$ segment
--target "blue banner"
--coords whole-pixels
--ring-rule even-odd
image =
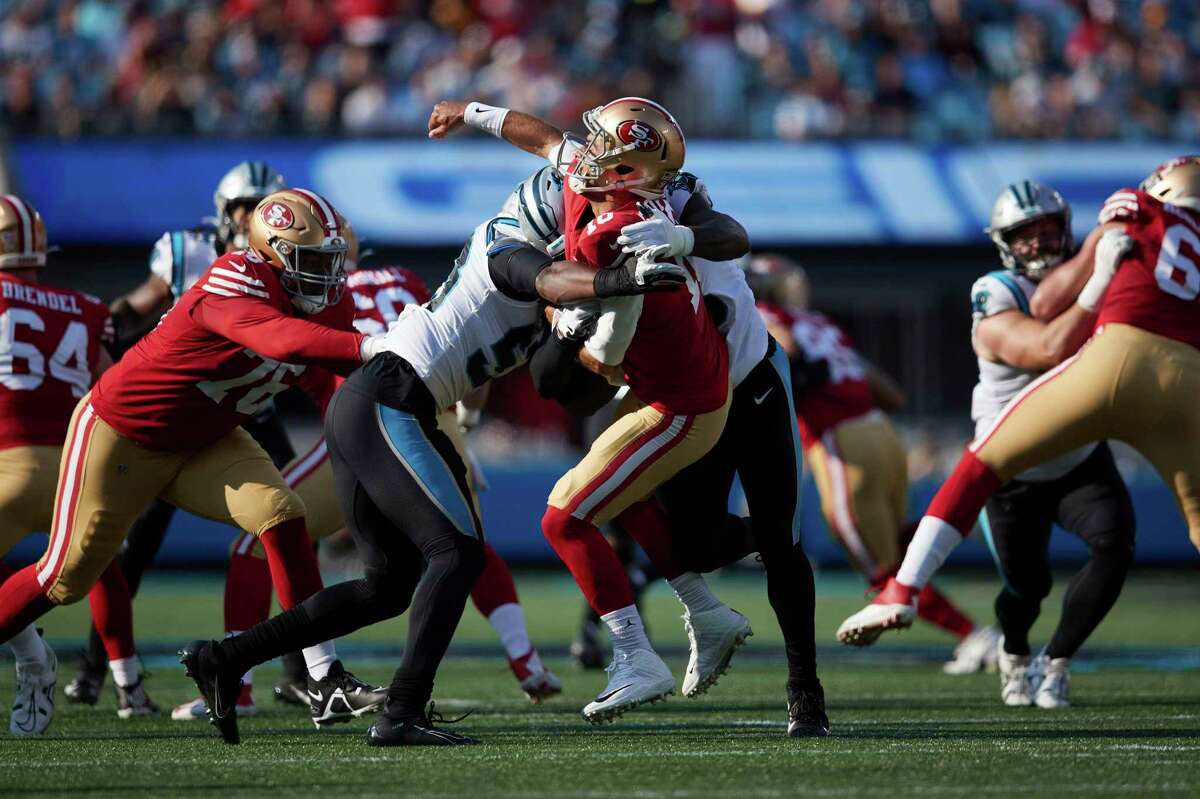
[[[324,194],[353,222],[363,238],[380,245],[454,245],[462,242],[477,224],[495,214],[513,187],[540,164],[539,160],[495,140],[465,137],[441,143],[427,140],[314,142],[305,140],[189,141],[128,140],[69,143],[29,140],[15,142],[8,152],[16,190],[28,197],[44,216],[52,242],[67,244],[151,244],[163,231],[191,226],[213,212],[212,193],[222,174],[241,159],[263,159],[278,168],[292,185],[310,187]],[[1177,146],[1081,143],[1001,144],[936,148],[886,142],[810,143],[700,141],[689,144],[686,167],[707,182],[717,207],[739,218],[757,244],[981,244],[991,203],[1006,183],[1031,177],[1058,188],[1074,206],[1074,229],[1080,238],[1092,227],[1103,199],[1119,187],[1135,185],[1159,163],[1178,154]]]

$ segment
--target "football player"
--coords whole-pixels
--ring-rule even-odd
[[[117,299],[111,306],[117,329],[118,351],[126,350],[157,324],[162,315],[199,279],[219,256],[247,248],[251,212],[264,197],[287,186],[281,173],[262,161],[244,161],[231,168],[220,180],[213,196],[216,218],[189,229],[164,233],[154,246],[150,258],[150,274],[135,290]],[[156,556],[175,511],[175,506],[156,498],[132,524],[118,560],[133,595],[137,594],[142,576]],[[96,704],[105,675],[105,651],[94,627],[79,671],[63,691],[70,703]],[[243,426],[281,469],[296,456],[272,402]],[[299,690],[301,703],[307,704],[307,681],[302,658],[285,657],[285,676],[276,687],[276,696],[285,700]]]
[[[824,315],[809,309],[810,286],[804,269],[783,255],[755,255],[747,264],[747,274],[767,326],[789,356],[797,395],[796,415],[804,450],[820,496],[823,518],[853,565],[877,592],[895,572],[912,529],[906,522],[908,482],[906,455],[901,438],[886,415],[907,403],[904,393],[891,378],[859,355],[847,334]],[[959,639],[954,658],[945,667],[949,673],[969,673],[995,663],[997,634],[993,627],[978,626],[935,587],[928,586],[920,604],[922,618]]]
[[[369,355],[369,339],[353,329],[351,300],[343,295],[345,242],[333,206],[314,192],[298,189],[269,194],[251,214],[250,248],[222,256],[150,332],[77,403],[66,439],[49,545],[41,559],[0,584],[0,639],[7,640],[54,606],[81,600],[119,549],[130,523],[156,496],[203,517],[239,526],[262,537],[282,605],[289,608],[320,589],[320,576],[304,520],[304,508],[264,452],[239,425],[256,414],[277,392],[301,383],[318,397],[328,397],[335,377],[325,367],[347,372]],[[315,643],[305,651],[311,689],[330,699],[318,721],[338,721],[379,706],[383,700],[342,668],[331,643]]]
[[[684,270],[673,264],[638,264],[597,273],[578,264],[559,263],[507,234],[520,232],[512,219],[499,217],[477,226],[445,282],[426,305],[409,305],[384,336],[367,339],[366,349],[380,351],[338,389],[325,416],[325,437],[341,508],[365,565],[365,576],[319,592],[295,607],[224,641],[195,641],[185,649],[184,661],[227,740],[237,741],[235,696],[243,672],[284,652],[334,638],[411,609],[408,640],[388,692],[386,711],[369,729],[368,740],[371,745],[464,745],[475,740],[434,726],[440,721],[430,702],[435,674],[485,562],[482,530],[470,493],[465,462],[438,423],[439,415],[474,390],[524,363],[542,324],[541,300],[554,296],[565,302],[646,292],[659,278],[678,282]]]
[[[761,552],[767,574],[769,598],[783,634],[788,663],[788,734],[793,737],[828,735],[829,725],[815,659],[813,572],[799,538],[797,507],[802,466],[787,357],[769,336],[743,272],[735,260],[712,261],[690,256],[704,299],[728,346],[733,392],[728,421],[718,443],[708,453],[665,483],[656,493],[669,520],[679,567],[698,572],[716,569],[755,551]],[[564,218],[561,182],[551,180],[524,193],[530,200],[519,205],[518,218],[530,241],[551,247],[558,230],[546,231],[546,224]],[[626,253],[651,252],[651,257],[673,257],[678,253],[671,244],[673,224],[663,213],[652,211],[649,219],[626,226],[618,239]],[[713,209],[705,186],[693,175],[683,172],[667,185],[666,196],[677,217],[686,219],[698,209]],[[542,346],[532,364],[539,391],[565,403],[572,397],[560,383],[548,386],[537,370],[547,349],[563,347],[559,360],[570,364],[582,343],[568,335],[557,335]],[[753,524],[727,513],[727,504],[735,472],[740,477],[750,505]],[[707,680],[700,679],[702,664],[693,659],[684,682],[685,693],[693,698],[707,691],[721,671],[707,669]],[[700,646],[689,622],[693,651],[719,651],[719,646]],[[655,552],[657,563],[672,561],[671,553]]]
[[[1001,486],[988,500],[978,520],[1005,583],[994,604],[1004,638],[998,655],[1002,700],[1006,705],[1057,708],[1068,706],[1069,660],[1109,611],[1119,595],[1133,558],[1135,522],[1131,500],[1106,442],[1101,441],[1025,471]],[[972,343],[979,361],[979,380],[972,398],[972,417],[981,435],[1014,396],[1040,375],[1074,353],[1091,333],[1092,315],[1076,304],[1048,323],[1032,318],[1029,304],[1040,282],[1072,254],[1071,209],[1056,190],[1032,180],[1007,185],[994,203],[988,232],[998,249],[1004,269],[984,275],[972,286]],[[1051,527],[1055,523],[1079,536],[1089,547],[1089,561],[1073,578],[1064,596],[1062,614],[1043,656],[1032,666],[1028,634],[1053,583],[1047,554]]]
[[[507,652],[510,668],[527,697],[536,704],[561,692],[561,682],[543,663],[529,636],[511,572],[493,546],[484,543],[485,567],[471,594],[476,607],[495,629]],[[423,305],[431,296],[421,276],[401,266],[359,267],[359,241],[348,222],[342,229],[347,242],[347,285],[355,305],[354,327],[366,335],[382,335],[408,305]],[[272,580],[262,547],[254,536],[245,532],[234,543],[227,575],[224,607],[227,635],[235,634],[269,618]],[[317,542],[345,528],[345,521],[337,504],[327,445],[323,438],[281,470],[284,479],[305,504],[308,531]],[[461,414],[449,409],[438,416],[438,428],[448,436],[471,472],[462,432]],[[171,716],[177,720],[205,719],[208,710],[202,698],[177,706]],[[251,694],[251,672],[247,672],[236,708],[241,717],[257,712]],[[472,503],[479,509],[474,476],[470,482]],[[299,688],[305,704],[309,702],[306,685]]]
[[[659,505],[647,498],[665,481],[712,449],[723,429],[729,406],[728,352],[702,301],[693,269],[685,263],[687,291],[655,293],[616,312],[608,349],[583,348],[593,369],[612,380],[627,383],[637,402],[600,436],[582,461],[554,486],[543,521],[543,532],[610,631],[615,652],[608,685],[582,712],[593,723],[611,720],[642,703],[661,700],[675,689],[671,672],[650,645],[621,562],[600,533],[598,527],[614,520],[635,536],[684,605],[691,652],[683,690],[693,696],[714,683],[751,631],[747,619],[716,600],[699,574],[684,571],[672,557],[670,528]],[[635,258],[616,241],[625,226],[641,222],[648,207],[663,214],[658,223],[671,239],[666,247],[682,259],[711,233],[676,224],[663,192],[683,164],[685,144],[681,129],[665,108],[643,98],[621,98],[583,114],[590,138],[576,142],[540,120],[518,112],[471,103],[439,102],[429,120],[429,136],[440,139],[462,123],[488,132],[567,169],[562,229],[566,256],[601,271]],[[657,253],[648,248],[638,263],[653,263]]]
[[[0,476],[0,556],[31,532],[50,531],[54,507],[54,487],[72,409],[100,374],[113,364],[106,347],[112,343],[112,323],[107,308],[94,297],[76,291],[42,285],[39,274],[47,262],[47,235],[41,216],[28,202],[15,195],[0,196]],[[117,565],[107,563],[89,597],[117,686],[118,714],[123,718],[158,712],[144,690],[134,648],[129,590]],[[55,654],[30,623],[15,627],[9,643],[16,660],[16,691],[9,728],[14,735],[41,734],[52,721],[57,671]],[[0,580],[14,572],[0,560]]]
[[[837,633],[844,643],[864,645],[873,642],[883,631],[911,625],[915,595],[967,533],[990,496],[1011,478],[1088,444],[1110,438],[1128,442],[1152,463],[1175,495],[1193,543],[1200,547],[1200,426],[1195,404],[1200,380],[1200,157],[1182,157],[1162,165],[1136,189],[1121,189],[1108,200],[1100,215],[1102,233],[1094,234],[1094,254],[1059,268],[1069,270],[1057,287],[1079,280],[1083,284],[1074,303],[1095,319],[1095,334],[1077,353],[1024,387],[969,447],[925,514],[898,574],[869,606],[848,618]]]

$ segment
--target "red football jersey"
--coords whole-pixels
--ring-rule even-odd
[[[1096,326],[1111,323],[1126,324],[1200,348],[1200,251],[1200,213],[1167,204],[1141,191],[1125,189],[1113,196],[1134,197],[1123,204],[1128,211],[1116,217],[1125,222],[1126,230],[1136,243],[1117,271],[1105,295]]]
[[[623,362],[626,382],[638,398],[666,413],[696,414],[714,411],[725,403],[729,387],[728,351],[724,341],[709,317],[692,267],[684,259],[690,275],[685,288],[646,294],[636,331]],[[616,241],[623,226],[642,220],[633,195],[627,205],[595,217],[587,200],[565,186],[566,258],[599,269],[622,263],[633,256],[623,253]],[[644,201],[654,203],[670,216],[673,211],[665,200]]]
[[[17,446],[61,446],[65,438],[71,415],[78,401],[89,389],[102,344],[112,340],[113,330],[108,308],[96,298],[76,291],[26,282],[7,272],[0,272],[0,450]]]
[[[260,412],[275,395],[294,385],[307,389],[323,408],[332,392],[333,376],[328,370],[344,374],[359,366],[362,335],[352,329],[353,301],[347,291],[339,304],[311,317],[299,316],[279,281],[277,271],[252,252],[242,251],[220,257],[154,328],[101,378],[93,392],[92,403],[97,414],[125,437],[150,448],[172,450],[196,449],[211,444]]]
[[[798,424],[803,446],[807,449],[819,441],[824,433],[843,421],[861,416],[876,408],[866,376],[865,364],[854,348],[850,337],[822,313],[808,311],[790,312],[773,305],[758,303],[759,312],[770,325],[778,324],[789,329],[797,346],[810,360],[825,359],[829,366],[829,379],[825,384],[800,391],[796,396]]]
[[[420,305],[429,301],[431,295],[425,282],[415,273],[405,268],[396,266],[384,266],[370,269],[360,269],[350,274],[348,281],[348,287],[353,296],[355,308],[354,325],[360,332],[369,335],[382,335],[408,304]]]

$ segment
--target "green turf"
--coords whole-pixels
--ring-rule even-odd
[[[567,684],[564,697],[534,708],[518,693],[485,623],[469,608],[454,651],[441,673],[434,696],[448,712],[475,711],[459,728],[486,741],[482,747],[448,750],[378,750],[365,745],[366,720],[318,732],[296,710],[272,705],[264,689],[277,671],[269,665],[258,672],[260,715],[243,721],[244,744],[224,746],[206,724],[116,719],[109,692],[97,708],[61,707],[49,734],[36,740],[5,738],[0,746],[0,794],[28,795],[68,791],[75,795],[300,795],[540,797],[576,796],[687,797],[1026,795],[1197,795],[1200,745],[1200,676],[1196,613],[1200,584],[1193,574],[1137,574],[1076,669],[1072,709],[1056,712],[1001,707],[994,675],[946,678],[935,663],[951,646],[937,631],[918,629],[885,641],[879,650],[856,655],[832,646],[832,631],[843,616],[861,605],[861,587],[851,576],[822,576],[818,583],[821,659],[834,735],[826,740],[795,741],[785,738],[779,640],[757,575],[717,580],[716,591],[749,616],[757,632],[745,654],[709,696],[637,709],[615,725],[594,729],[579,719],[578,710],[604,684],[603,674],[575,672],[561,656],[548,659]],[[150,577],[137,604],[139,637],[146,651],[164,653],[189,637],[219,632],[220,594],[214,579],[160,575]],[[518,580],[532,629],[542,648],[561,653],[578,619],[578,591],[563,578],[531,574]],[[392,623],[358,634],[342,644],[351,666],[365,678],[386,680],[404,625]],[[684,641],[675,601],[661,589],[648,597],[650,630],[678,676],[682,671]],[[150,692],[164,707],[192,698],[180,668],[153,656]],[[45,617],[46,632],[67,661],[86,624],[84,608],[72,607]],[[995,581],[975,578],[944,583],[965,608],[985,618]],[[1043,642],[1056,615],[1057,593],[1033,636]],[[11,669],[0,672],[0,696],[11,695]]]

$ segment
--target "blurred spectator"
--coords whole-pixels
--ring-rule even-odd
[[[1195,138],[1200,127],[1200,3],[1182,0],[478,0],[8,0],[0,3],[0,129],[12,134],[63,137],[128,134],[230,136],[303,134],[316,136],[420,134],[431,103],[444,97],[479,98],[527,110],[575,128],[581,111],[621,93],[647,94],[669,105],[690,135],[803,139],[857,136],[945,141],[996,137]]]

